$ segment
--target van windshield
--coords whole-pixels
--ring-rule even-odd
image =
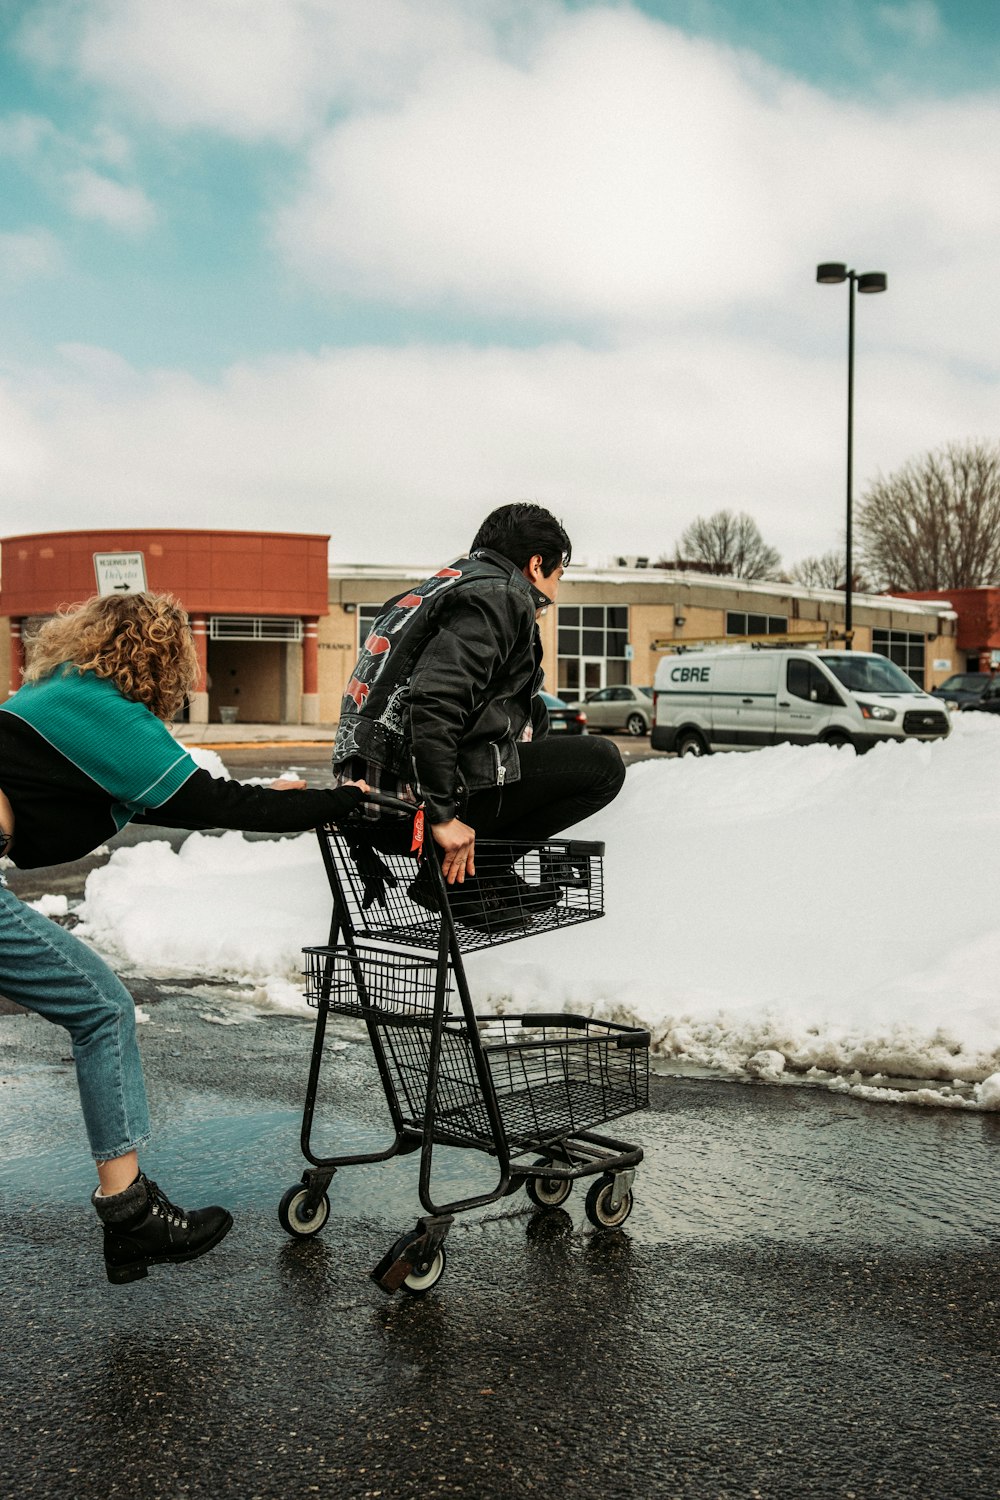
[[[915,682],[890,660],[879,656],[853,655],[840,652],[821,656],[821,660],[851,693],[910,694],[922,691]]]

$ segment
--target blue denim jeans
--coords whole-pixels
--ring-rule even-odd
[[[91,1149],[96,1161],[110,1160],[142,1145],[149,1137],[150,1128],[144,1081],[136,1038],[135,1009],[131,996],[104,961],[71,933],[27,906],[0,882],[0,994],[64,1027],[70,1034],[80,1096]]]

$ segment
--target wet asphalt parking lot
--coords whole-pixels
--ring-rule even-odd
[[[141,1032],[157,1135],[144,1166],[181,1203],[226,1202],[237,1225],[213,1255],[118,1289],[105,1282],[72,1066],[63,1034],[31,1016],[0,1014],[0,1286],[0,1494],[145,1495],[517,1496],[996,1497],[1000,1408],[1000,1115],[874,1104],[813,1089],[654,1076],[651,1109],[614,1126],[646,1149],[635,1183],[636,1209],[622,1230],[596,1233],[584,1219],[579,1185],[564,1209],[536,1212],[523,1194],[455,1220],[446,1275],[426,1298],[385,1297],[366,1273],[417,1214],[415,1158],[341,1170],[331,1186],[331,1219],[315,1240],[291,1241],[277,1225],[276,1202],[301,1172],[298,1136],[312,1028],[309,1019],[257,1017],[232,993],[197,975],[179,983],[127,976],[148,1020]],[[364,1031],[356,1021],[335,1021],[326,1054],[318,1142],[331,1153],[386,1139],[384,1104]],[[474,1153],[438,1153],[437,1181],[457,1193],[489,1179],[489,1160]],[[52,891],[55,873],[16,879]],[[59,877],[78,893],[83,869]]]

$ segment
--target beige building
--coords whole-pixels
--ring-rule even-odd
[[[621,567],[595,569],[571,566],[563,579],[558,604],[541,619],[547,688],[570,700],[605,686],[624,683],[651,685],[658,662],[665,653],[712,644],[734,644],[761,639],[844,647],[844,600],[842,592],[769,582],[751,582],[684,571]],[[321,723],[334,720],[359,647],[384,600],[404,592],[435,570],[358,565],[330,569],[330,612],[319,621],[319,711]],[[928,690],[961,666],[957,651],[955,613],[946,603],[854,594],[854,649],[878,652],[891,658]]]

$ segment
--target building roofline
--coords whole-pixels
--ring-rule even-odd
[[[0,545],[6,543],[98,535],[103,536],[127,535],[131,537],[188,535],[193,536],[243,536],[251,538],[269,537],[330,542],[330,534],[267,529],[192,527],[133,527],[116,525],[103,527],[99,526],[53,531],[45,531],[17,534],[0,537]]]
[[[763,596],[779,596],[837,604],[843,601],[844,591],[769,580],[749,580],[727,576],[666,569],[574,566],[572,562],[563,575],[564,584],[609,584],[622,587],[638,585],[706,589],[729,594],[735,590]],[[916,600],[895,595],[859,593],[855,591],[852,596],[856,606],[910,613],[918,616],[932,614],[955,618],[956,614],[948,600]],[[342,581],[376,579],[408,579],[428,576],[435,568],[408,567],[371,564],[342,564],[328,568],[330,578]]]
[[[677,586],[731,592],[735,589],[746,592],[806,599],[819,599],[835,603],[844,600],[844,589],[822,588],[777,580],[752,580],[725,575],[656,568],[631,569],[614,567],[602,568],[581,567],[577,572],[571,564],[564,574],[564,582],[594,582],[618,584],[667,583]],[[890,594],[870,594],[855,590],[852,594],[853,600],[883,607],[888,604],[921,604],[929,608],[939,605],[950,609],[950,602],[946,600],[914,600]]]

